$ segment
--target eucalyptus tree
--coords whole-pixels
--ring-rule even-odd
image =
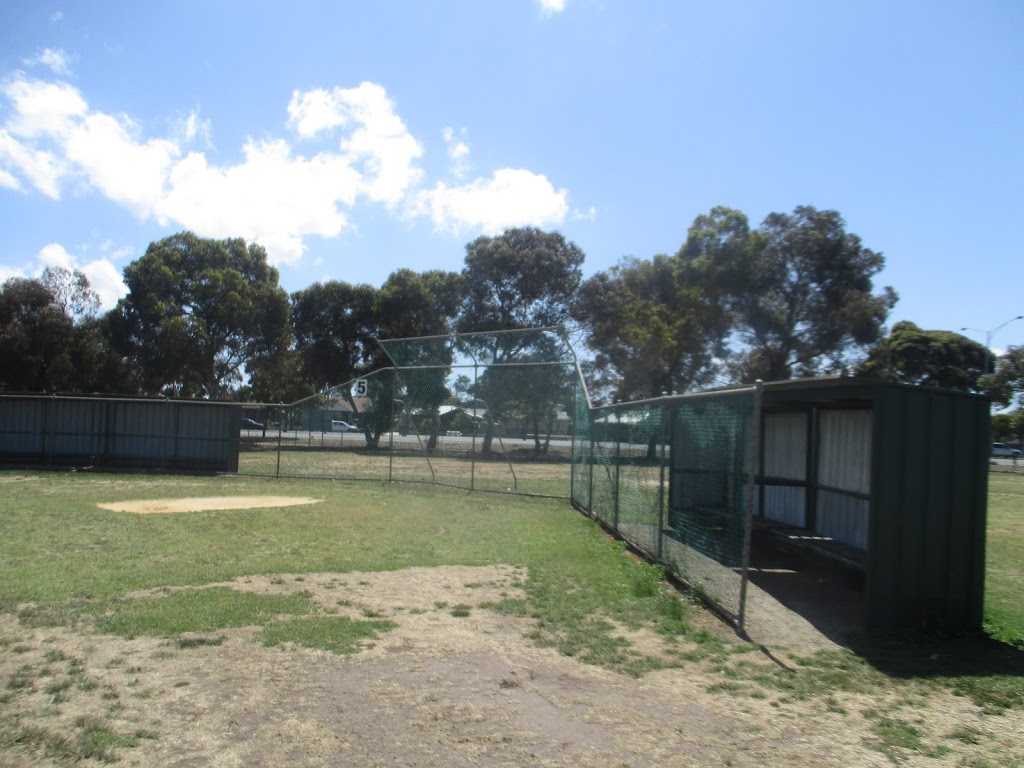
[[[723,293],[727,295],[741,357],[734,369],[736,378],[774,380],[822,373],[854,364],[862,353],[882,336],[887,315],[897,301],[897,293],[888,286],[875,294],[873,280],[884,267],[884,256],[863,246],[860,237],[845,230],[845,222],[838,212],[799,205],[792,214],[771,213],[751,236],[750,247],[733,251],[731,267],[721,273]]]
[[[741,212],[721,207],[695,219],[680,250],[673,256],[658,254],[649,259],[626,257],[609,270],[598,272],[582,284],[573,314],[589,333],[588,345],[596,354],[596,367],[607,375],[609,367],[618,375],[613,397],[623,399],[654,397],[665,393],[683,392],[714,382],[727,351],[725,343],[731,327],[726,294],[733,282],[731,271],[739,268],[744,250],[749,247],[750,232],[746,217]]]
[[[342,280],[314,284],[291,295],[291,312],[296,351],[300,361],[300,377],[314,386],[316,390],[343,383],[365,372],[375,348],[376,325],[374,310],[377,289],[367,284],[352,285]]]
[[[467,244],[462,280],[462,299],[455,328],[462,333],[490,332],[462,339],[466,349],[485,369],[474,385],[473,396],[485,401],[488,413],[483,442],[484,453],[491,450],[495,423],[504,419],[508,408],[513,405],[516,389],[508,371],[501,371],[500,366],[516,361],[547,359],[551,352],[546,335],[530,331],[542,327],[563,326],[572,321],[572,310],[582,278],[584,252],[561,234],[528,227],[508,229],[497,237],[483,236]]]
[[[416,420],[428,430],[427,450],[436,449],[441,427],[440,408],[453,394],[447,385],[453,359],[449,336],[461,298],[461,276],[457,273],[435,270],[419,273],[406,269],[400,269],[390,275],[377,293],[375,301],[376,326],[382,339],[405,339],[401,344],[403,359],[395,362],[403,367],[396,383],[399,388],[392,396],[401,401],[401,417],[408,420],[415,414]],[[389,422],[396,416],[389,413]]]
[[[997,402],[1005,406],[1015,402],[1019,409],[1024,409],[1024,345],[1020,346],[1011,346],[997,359],[994,372],[984,377],[980,384]]]
[[[0,389],[11,391],[40,392],[63,392],[76,390],[76,376],[72,356],[75,328],[73,319],[57,301],[52,290],[38,280],[29,278],[10,278],[0,289]]]
[[[236,239],[217,240],[200,238],[188,231],[151,243],[144,255],[124,268],[124,279],[129,291],[113,311],[112,326],[115,340],[138,367],[145,390],[189,397],[226,398],[243,380],[282,353],[291,344],[287,293],[278,285],[278,271],[268,264],[265,248]]]
[[[859,369],[859,373],[885,380],[966,391],[979,391],[979,379],[986,373],[987,351],[984,346],[958,333],[945,330],[923,330],[910,321],[895,323],[887,337],[875,346]]]

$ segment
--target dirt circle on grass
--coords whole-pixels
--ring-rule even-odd
[[[189,512],[246,509],[293,506],[314,504],[323,500],[307,497],[275,496],[224,496],[222,497],[197,497],[168,499],[132,500],[120,502],[97,504],[100,508],[113,511],[141,514],[184,513]]]

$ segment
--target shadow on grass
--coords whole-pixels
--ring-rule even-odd
[[[1024,649],[984,636],[973,638],[955,638],[904,634],[878,638],[862,636],[848,637],[848,648],[869,665],[888,677],[897,680],[931,681],[951,689],[956,694],[970,697],[981,707],[998,709],[1024,709]]]

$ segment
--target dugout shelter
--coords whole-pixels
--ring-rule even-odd
[[[754,522],[773,526],[777,532],[864,570],[863,626],[870,632],[912,629],[972,634],[981,631],[983,611],[990,402],[985,396],[851,378],[834,378],[767,383],[763,390]]]

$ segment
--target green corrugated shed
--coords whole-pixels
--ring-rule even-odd
[[[764,390],[764,407],[767,412],[823,407],[867,408],[871,410],[871,474],[867,547],[865,554],[864,627],[873,632],[909,629],[973,634],[981,630],[983,613],[987,487],[990,446],[990,401],[984,397],[964,393],[862,380],[839,378],[768,383]]]

